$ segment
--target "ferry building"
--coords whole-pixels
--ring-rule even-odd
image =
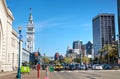
[[[14,19],[14,18],[11,11],[7,8],[6,1],[7,0],[0,0],[0,72],[3,71],[11,71],[15,69],[17,69],[15,68],[19,65],[17,64],[18,62],[18,41],[17,37],[18,35],[16,31],[12,28],[12,23]]]

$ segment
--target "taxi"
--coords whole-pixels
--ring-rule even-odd
[[[55,71],[59,71],[63,70],[63,66],[59,64],[55,65],[54,64],[54,69]]]

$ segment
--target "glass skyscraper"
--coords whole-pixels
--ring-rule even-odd
[[[104,45],[108,44],[112,44],[115,40],[115,21],[114,14],[101,14],[97,15],[97,16],[93,18],[92,23],[93,28],[92,26],[93,30],[93,41],[94,53],[97,54],[99,53],[97,51],[101,49],[101,47],[102,49]]]

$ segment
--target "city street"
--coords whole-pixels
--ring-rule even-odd
[[[49,79],[120,79],[120,70],[91,70],[85,71],[81,70],[83,71],[68,71],[56,72],[52,72],[51,74],[52,76],[50,77],[53,77]]]
[[[120,79],[120,70],[86,70],[88,71],[82,70],[77,70],[73,71],[62,71],[58,72],[56,71],[52,72],[48,72],[48,79]],[[40,78],[37,78],[37,71],[35,70],[31,70],[30,74],[24,73],[26,74],[21,74],[21,79],[45,79],[45,74],[46,74],[44,70],[41,70],[40,73]],[[0,79],[16,79],[16,74],[18,73],[14,72],[2,72],[4,73],[0,73]]]

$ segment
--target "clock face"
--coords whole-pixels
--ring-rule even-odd
[[[27,40],[29,43],[32,39],[32,37],[28,37]]]

